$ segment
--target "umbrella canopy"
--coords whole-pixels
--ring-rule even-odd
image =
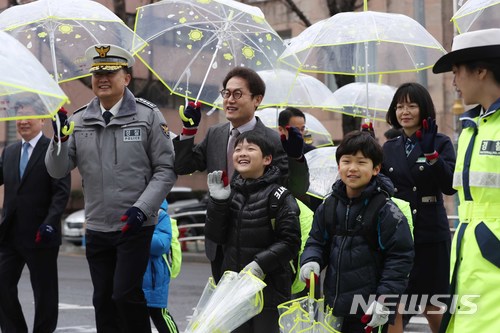
[[[342,326],[343,318],[333,316],[330,307],[325,305],[324,298],[318,299],[314,297],[314,288],[315,282],[314,273],[311,273],[310,284],[310,288],[307,296],[294,299],[278,305],[279,318],[278,321],[281,333],[303,333],[307,332],[316,333],[339,333]]]
[[[306,29],[296,37],[292,39],[290,44],[281,56],[279,60],[303,72],[323,73],[361,76],[364,75],[383,74],[418,71],[431,68],[440,57],[446,52],[437,40],[421,25],[416,21],[405,15],[370,11],[361,12],[343,12],[316,23]]]
[[[226,271],[217,285],[207,296],[201,309],[195,309],[194,315],[184,333],[202,333],[225,332],[231,332],[242,324],[262,311],[263,305],[263,299],[262,290],[266,285],[263,281],[248,272],[239,276],[237,272]]]
[[[322,199],[325,197],[331,192],[333,183],[336,181],[338,173],[338,167],[335,155],[337,147],[321,147],[310,151],[304,155],[308,163],[310,176],[309,180],[310,182],[310,186],[307,193],[311,195]]]
[[[306,134],[310,135],[311,140],[310,144],[314,145],[315,147],[326,146],[332,146],[333,144],[332,137],[328,131],[319,120],[312,115],[304,111],[304,113],[306,120]],[[270,108],[266,108],[255,112],[255,116],[259,117],[259,118],[268,128],[278,129],[278,119],[279,113],[284,109]]]
[[[334,99],[330,104],[331,106],[324,109],[330,111],[338,112],[357,117],[370,118],[376,120],[385,121],[385,117],[396,90],[395,87],[383,84],[368,83],[368,90],[365,82],[356,82],[345,85],[338,89],[333,93]]]
[[[258,73],[266,84],[266,93],[259,107],[264,108],[273,106],[282,107],[291,106],[301,108],[321,108],[325,106],[324,102],[329,99],[334,99],[333,94],[329,88],[322,82],[310,75],[290,71],[282,69],[259,71]]]
[[[469,0],[453,15],[452,20],[459,34],[469,31],[493,28],[499,28],[498,19],[500,16],[500,0]]]
[[[64,104],[68,101],[67,96],[49,74],[43,66],[34,56],[34,55],[15,39],[4,32],[0,30],[0,43],[2,46],[0,53],[0,71],[2,75],[0,79],[0,120],[13,120],[27,118],[48,118],[60,108]]]
[[[258,109],[263,109],[271,107],[276,107],[283,108],[288,106],[292,106],[298,108],[324,108],[336,102],[332,92],[324,83],[312,76],[307,74],[293,72],[288,70],[280,69],[266,70],[257,72],[266,84],[266,90],[265,95]],[[213,104],[218,108],[223,109],[223,101],[220,95]]]
[[[232,67],[243,66],[259,71],[274,68],[278,58],[285,48],[283,41],[270,25],[266,22],[264,15],[259,8],[231,0],[164,0],[138,8],[137,12],[135,32],[149,43],[138,55],[138,56],[172,93],[213,106],[218,96],[223,78]],[[170,60],[175,58],[175,66]]]
[[[134,54],[144,46],[144,42],[134,34],[132,30],[126,26],[124,22],[109,9],[95,1],[87,0],[40,0],[30,3],[11,7],[0,13],[0,28],[10,34],[18,40],[32,52],[59,83],[90,75],[89,71],[90,65],[84,55],[86,49],[95,44],[113,44],[121,47]]]

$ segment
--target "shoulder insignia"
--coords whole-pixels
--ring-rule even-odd
[[[84,110],[88,107],[88,104],[85,105],[81,107],[75,111],[74,110],[73,115]]]
[[[137,102],[146,106],[152,109],[158,108],[155,104],[145,99],[141,98],[136,98],[136,102]]]
[[[161,123],[160,126],[162,132],[169,140],[170,138],[170,134],[168,126],[166,123]]]

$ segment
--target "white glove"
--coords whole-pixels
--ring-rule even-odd
[[[264,279],[265,275],[263,271],[256,261],[253,261],[251,262],[243,268],[239,274],[240,276],[244,274],[248,271],[258,278],[262,280]]]
[[[366,312],[366,315],[371,315],[371,320],[367,323],[367,327],[365,327],[365,331],[368,327],[372,327],[372,328],[384,325],[386,323],[387,323],[390,312],[388,308],[382,304],[376,301],[373,301],[369,307]]]
[[[313,272],[317,276],[321,275],[320,274],[320,265],[316,262],[309,262],[300,267],[300,279],[303,283],[310,279],[310,273]]]
[[[223,171],[214,171],[208,174],[207,181],[209,192],[211,197],[218,200],[225,200],[229,198],[231,191],[230,185],[224,186],[223,175]]]

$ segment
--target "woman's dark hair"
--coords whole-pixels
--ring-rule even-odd
[[[254,144],[258,146],[262,152],[263,157],[268,156],[273,156],[274,158],[274,148],[270,143],[269,141],[265,139],[262,135],[260,135],[254,131],[248,131],[239,135],[235,141],[235,147],[239,144],[243,142],[245,140],[249,143],[250,143]]]
[[[338,165],[342,156],[347,155],[355,155],[359,151],[367,158],[368,158],[373,162],[373,166],[381,165],[383,158],[383,152],[382,148],[378,142],[367,132],[355,130],[356,131],[352,131],[345,135],[343,139],[337,148],[336,153],[336,160]]]
[[[416,103],[419,107],[419,122],[430,117],[435,120],[436,115],[435,108],[431,97],[427,89],[418,83],[412,82],[408,82],[399,86],[395,93],[386,115],[386,120],[388,124],[397,129],[401,129],[402,127],[399,123],[396,116],[396,107],[398,103]]]
[[[466,68],[469,72],[471,72],[476,69],[481,68],[491,71],[493,75],[496,82],[500,84],[500,59],[493,59],[489,60],[475,61],[462,63]],[[456,64],[457,66],[461,64]]]
[[[234,77],[238,77],[246,81],[250,92],[253,96],[260,95],[264,96],[266,88],[265,84],[262,78],[253,70],[249,68],[245,67],[235,67],[228,72],[225,77],[223,81],[223,88],[226,89],[227,82]]]

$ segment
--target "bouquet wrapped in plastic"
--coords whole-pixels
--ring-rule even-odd
[[[210,278],[207,284],[190,321],[184,333],[227,333],[232,331],[262,311],[264,299],[263,301],[262,289],[267,285],[249,272],[242,274],[230,271],[226,271],[218,284],[214,287],[213,282]]]

